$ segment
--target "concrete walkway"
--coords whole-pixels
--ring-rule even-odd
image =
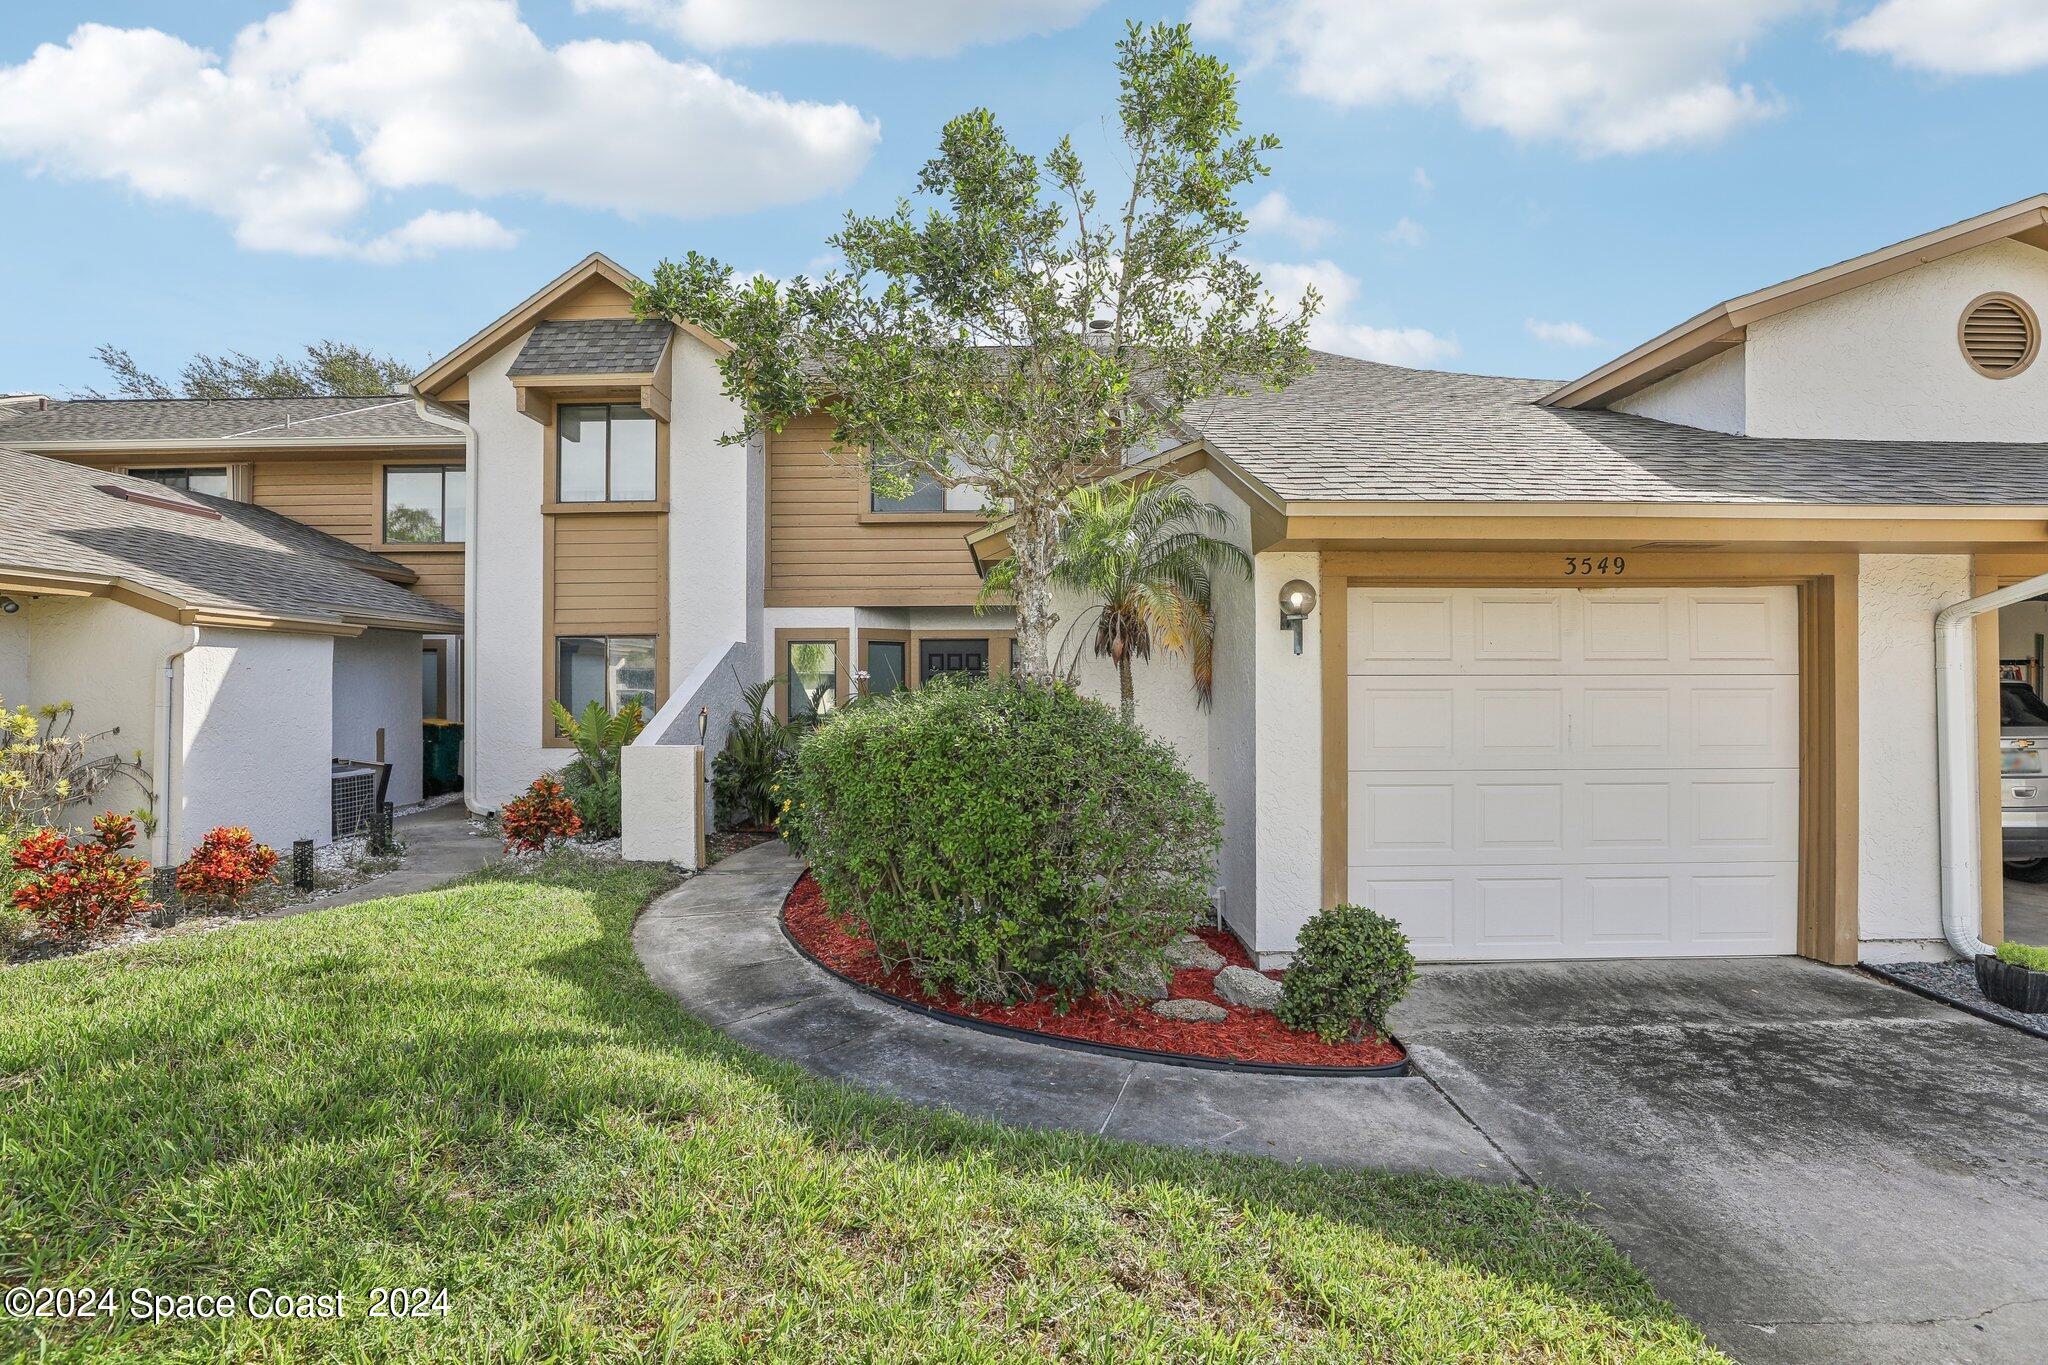
[[[880,1004],[803,960],[780,933],[776,912],[801,868],[777,842],[737,855],[657,901],[635,926],[635,947],[654,979],[691,1011],[757,1049],[904,1099],[1020,1124],[1333,1165],[1358,1164],[1500,1181],[1525,1179],[1591,1198],[1593,1219],[1720,1345],[1741,1361],[2034,1361],[2048,1337],[2048,1044],[1853,973],[1795,959],[1538,964],[1428,968],[1392,1022],[1424,1075],[1394,1080],[1257,1077],[1132,1062],[985,1035]]]
[[[428,890],[479,869],[502,856],[502,845],[497,839],[476,835],[471,828],[469,812],[460,800],[395,820],[395,832],[407,847],[403,863],[395,870],[335,894],[280,907],[259,918],[281,918],[371,900]]]
[[[1025,1126],[1073,1130],[1133,1140],[1334,1165],[1365,1165],[1511,1182],[1518,1176],[1498,1152],[1427,1080],[1241,1075],[1128,1060],[1000,1037],[941,1023],[874,1000],[801,958],[780,931],[779,908],[802,866],[776,841],[734,855],[654,902],[635,927],[635,948],[653,979],[687,1010],[754,1048],[826,1075],[908,1100]]]

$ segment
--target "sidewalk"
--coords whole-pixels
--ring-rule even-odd
[[[376,899],[428,890],[494,862],[503,854],[499,841],[473,833],[467,808],[459,801],[395,820],[396,835],[407,845],[405,859],[399,869],[334,894],[281,907],[258,918],[279,918]]]

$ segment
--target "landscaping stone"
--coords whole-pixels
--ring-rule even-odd
[[[1167,945],[1164,953],[1165,961],[1174,969],[1218,970],[1226,966],[1226,960],[1194,933],[1184,933]]]
[[[1221,1022],[1228,1017],[1225,1009],[1209,1001],[1192,998],[1178,998],[1158,1001],[1151,1007],[1153,1013],[1164,1018],[1187,1022]]]
[[[1171,986],[1171,969],[1159,962],[1141,962],[1128,967],[1120,974],[1118,985],[1121,993],[1147,1001],[1160,1000],[1168,996]]]
[[[1281,996],[1280,983],[1255,970],[1237,966],[1226,966],[1214,977],[1214,989],[1217,996],[1231,1004],[1251,1008],[1269,1010],[1277,1009]]]

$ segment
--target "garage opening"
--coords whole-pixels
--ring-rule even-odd
[[[1797,951],[1799,906],[1799,622],[1793,587],[1567,589],[1352,587],[1347,605],[1348,897],[1399,919],[1425,961],[1786,954]]]
[[[2000,817],[2004,875],[2004,938],[2024,943],[2048,944],[2048,701],[2044,701],[2044,660],[2048,660],[2048,597],[2015,604],[1998,611],[1999,663],[1999,759]]]

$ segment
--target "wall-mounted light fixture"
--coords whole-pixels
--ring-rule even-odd
[[[20,605],[12,596],[0,595],[0,613],[15,614],[20,610]]]
[[[1314,586],[1305,580],[1295,579],[1286,583],[1280,591],[1279,598],[1281,611],[1280,624],[1282,629],[1292,629],[1294,636],[1294,653],[1300,655],[1303,651],[1302,623],[1315,610],[1317,603],[1317,592]]]
[[[709,714],[708,705],[700,707],[698,722],[700,745],[704,744],[708,733]]]

